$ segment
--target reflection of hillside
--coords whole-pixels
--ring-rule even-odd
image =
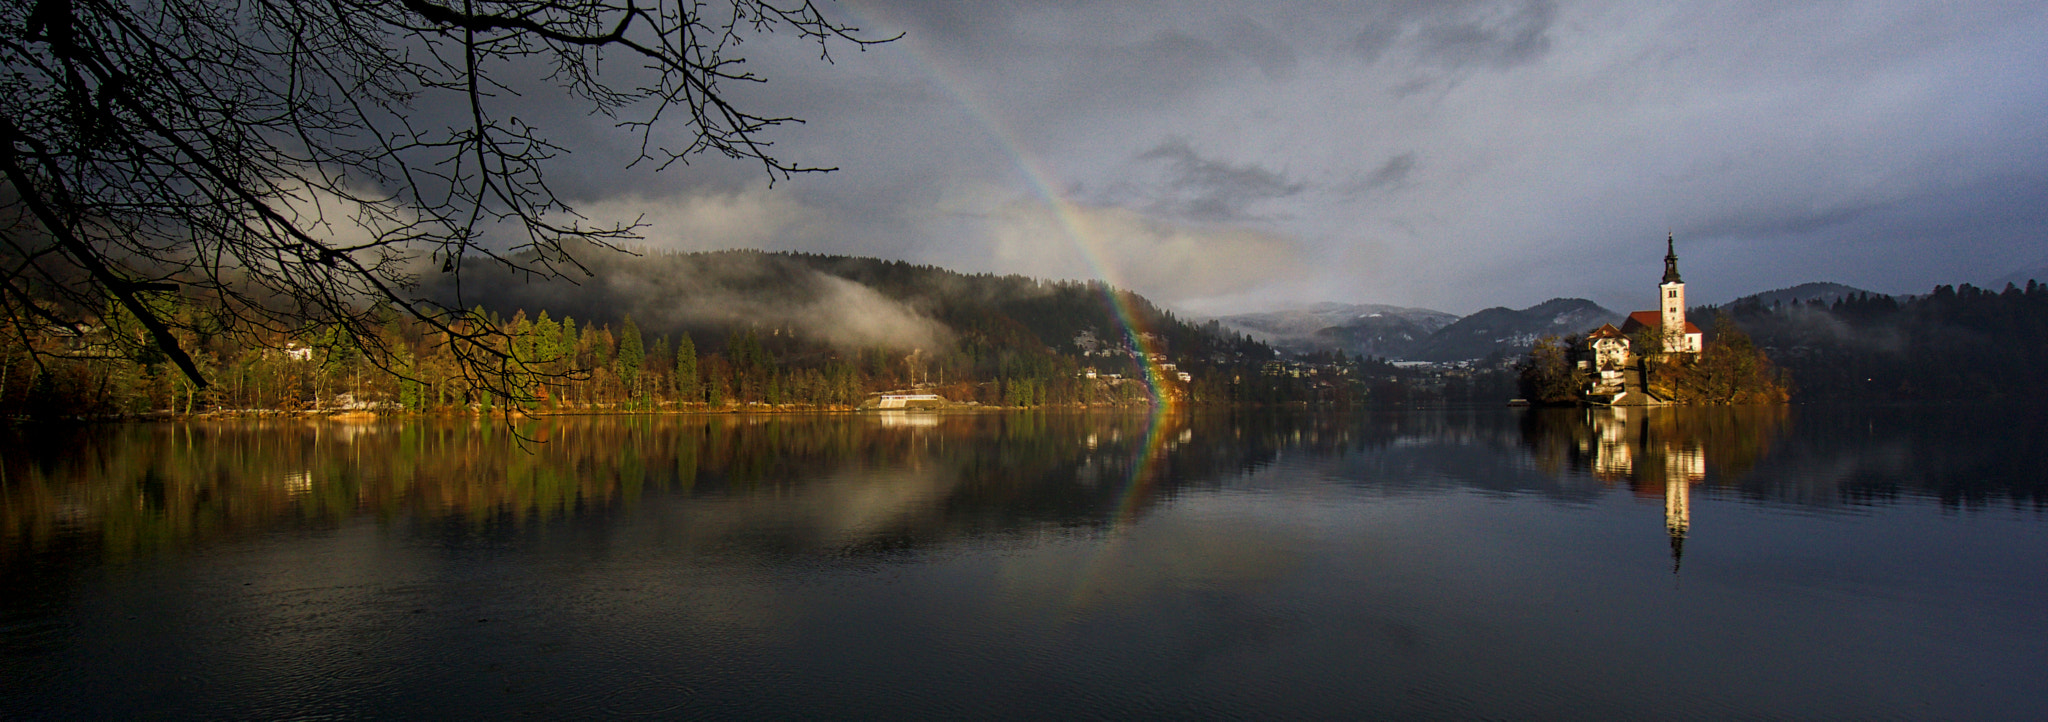
[[[1878,407],[1801,407],[1797,432],[1786,437],[1772,453],[1772,463],[1738,483],[1740,493],[1749,498],[1818,507],[1890,503],[1918,497],[1938,500],[1944,506],[2048,509],[2048,456],[2029,452],[2039,439],[2048,438],[2048,417],[2032,406],[2014,405],[1963,404]]]
[[[555,418],[521,422],[519,432],[539,441],[525,446],[501,423],[488,420],[358,424],[293,420],[59,428],[13,427],[0,435],[0,567],[71,556],[109,559],[283,529],[333,529],[353,519],[428,522],[421,527],[518,533],[546,520],[636,507],[656,513],[677,543],[769,554],[841,553],[932,546],[972,535],[1030,535],[1065,527],[1091,528],[1131,521],[1191,490],[1228,485],[1329,483],[1376,494],[1430,493],[1452,488],[1586,501],[1615,485],[1670,503],[1675,531],[1689,527],[1690,484],[1700,481],[1764,502],[1819,506],[1871,503],[1919,495],[1954,504],[2048,503],[2048,460],[2010,450],[2048,433],[2048,420],[2030,410],[1799,408],[1796,429],[1783,406],[1754,409],[1424,410],[1358,415],[1244,411],[1152,420],[1129,414],[932,414],[906,425],[869,415],[815,415]]]
[[[1120,514],[1140,513],[1184,484],[1200,483],[1255,463],[1220,424],[1168,419],[1155,429],[1142,415],[923,415],[916,424],[872,416],[566,417],[521,422],[516,432],[493,420],[357,425],[310,421],[162,424],[23,432],[0,454],[0,559],[59,546],[112,558],[291,526],[331,528],[353,517],[451,519],[470,527],[517,528],[533,522],[650,502],[673,504],[678,539],[772,551],[822,551],[926,544],[964,533],[1005,532],[1046,524],[1107,523]]]

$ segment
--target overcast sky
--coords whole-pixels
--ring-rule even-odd
[[[616,170],[624,139],[593,118],[551,130],[578,149],[556,175],[558,188],[589,216],[648,219],[647,245],[680,250],[758,248],[866,255],[974,271],[1110,280],[1193,316],[1323,301],[1388,303],[1467,313],[1491,306],[1523,307],[1557,296],[1588,297],[1618,311],[1653,306],[1667,232],[1675,233],[1691,300],[1699,304],[1821,279],[1897,294],[2048,266],[2048,4],[2033,2],[1754,2],[1678,3],[1542,1],[1226,2],[850,0],[825,7],[875,37],[904,33],[902,40],[861,52],[838,47],[830,64],[792,37],[749,40],[743,50],[766,84],[734,90],[755,107],[808,120],[772,132],[782,158],[841,170],[768,185],[758,166],[707,158],[657,174]]]

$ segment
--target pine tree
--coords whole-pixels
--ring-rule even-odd
[[[693,339],[687,331],[680,335],[674,354],[675,361],[673,382],[678,399],[687,402],[698,402],[703,400],[699,380],[697,355]]]
[[[618,344],[617,363],[619,376],[628,396],[638,398],[642,389],[640,374],[645,357],[645,346],[639,329],[629,314],[624,317]]]

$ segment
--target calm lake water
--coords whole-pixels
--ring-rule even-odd
[[[2048,705],[2048,422],[2035,409],[1790,408],[1727,411],[1417,411],[1395,414],[1218,414],[1159,419],[1113,414],[868,415],[556,418],[507,427],[489,420],[358,424],[302,420],[12,429],[0,437],[0,718],[704,717],[719,718],[1899,718],[2044,719]]]

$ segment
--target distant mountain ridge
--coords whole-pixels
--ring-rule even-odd
[[[2027,282],[2032,281],[2048,282],[2048,258],[2044,258],[2026,268],[2019,269],[1993,279],[1985,288],[1996,291],[2002,290],[2008,283],[2018,287],[2024,287]]]
[[[1293,309],[1215,318],[1224,328],[1248,335],[1279,350],[1293,353],[1339,351],[1349,354],[1397,360],[1443,362],[1477,359],[1503,352],[1511,355],[1522,353],[1536,340],[1549,335],[1567,336],[1588,331],[1604,323],[1621,324],[1626,315],[1580,298],[1555,298],[1525,309],[1490,308],[1462,317],[1435,310],[1379,304],[1322,303]],[[1744,296],[1719,307],[1728,308],[1751,304],[1765,308],[1818,301],[1828,305],[1844,299],[1892,297],[1841,283],[1813,282]],[[1714,306],[1702,306],[1695,310],[1712,310]],[[1706,319],[1693,319],[1704,326]]]
[[[1380,304],[1347,304],[1326,302],[1300,308],[1220,317],[1216,319],[1222,326],[1290,352],[1342,350],[1348,354],[1389,358],[1405,358],[1408,351],[1439,329],[1458,320],[1456,315],[1435,310]]]
[[[1435,310],[1378,304],[1349,304],[1327,303],[1296,309],[1216,318],[1222,326],[1249,335],[1282,351],[1299,352],[1342,350],[1346,354],[1398,360],[1457,361],[1481,358],[1498,352],[1519,353],[1542,336],[1571,334],[1622,320],[1622,315],[1585,299],[1558,298],[1524,309],[1491,308],[1463,317]]]
[[[1624,315],[1600,306],[1590,300],[1577,298],[1555,298],[1526,309],[1516,310],[1499,307],[1486,309],[1460,319],[1436,332],[1410,356],[1410,360],[1433,361],[1453,361],[1482,358],[1497,352],[1520,353],[1544,336],[1576,334],[1595,328],[1604,323],[1619,323]]]

